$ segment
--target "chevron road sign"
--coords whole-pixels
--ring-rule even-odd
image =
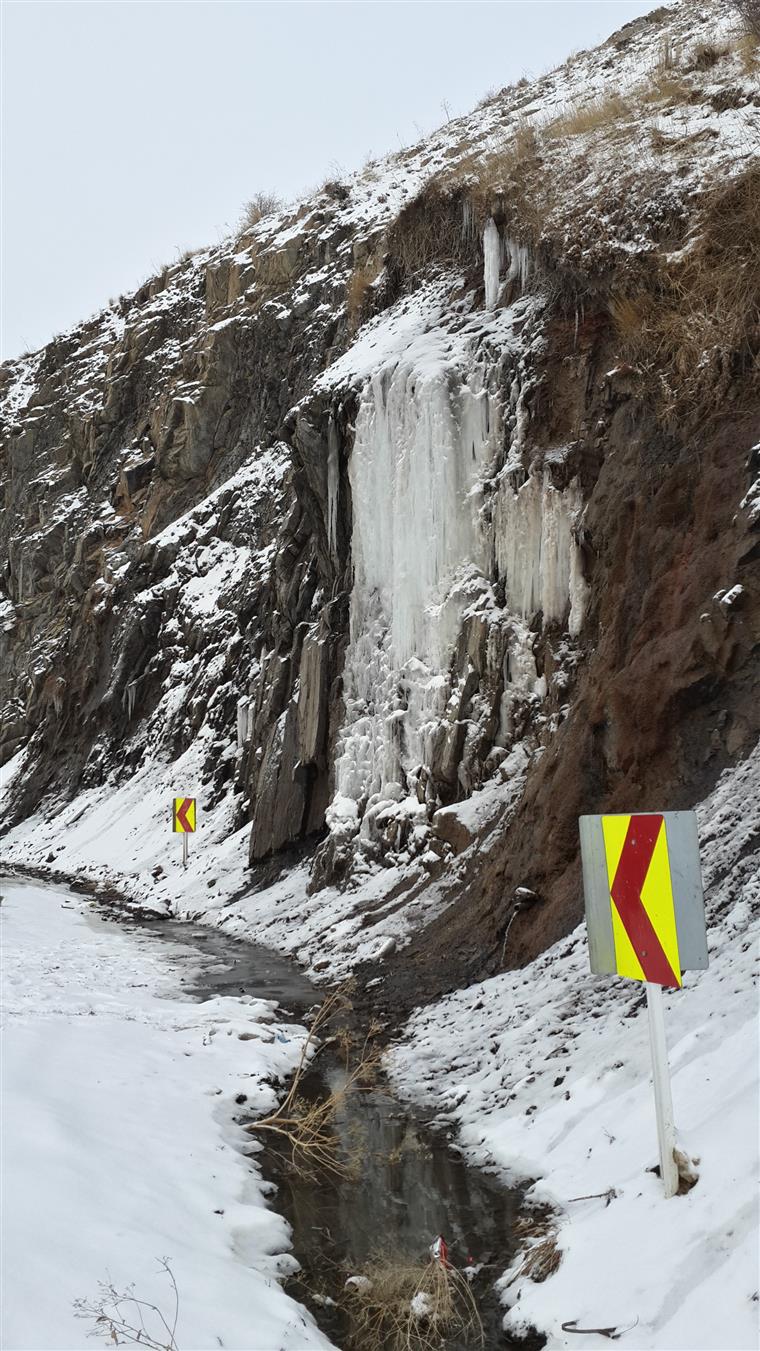
[[[674,1195],[678,1187],[678,1172],[674,1157],[675,1137],[661,987],[681,988],[683,970],[707,968],[708,960],[696,817],[691,811],[587,816],[579,818],[586,916],[591,970],[596,974],[614,974],[646,983],[647,1002],[661,1170],[666,1196]]]
[[[692,811],[580,817],[581,847],[591,970],[597,974],[614,974],[667,986],[681,987],[683,970],[706,968],[708,963],[696,820]]]
[[[173,832],[195,833],[196,803],[195,798],[184,797],[176,797],[173,801]]]
[[[188,835],[196,831],[196,799],[189,797],[174,797],[173,802],[173,833],[182,833],[183,853],[183,866],[187,868],[188,854]]]

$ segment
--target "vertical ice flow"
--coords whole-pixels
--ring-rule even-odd
[[[472,355],[467,376],[431,352],[419,362],[400,360],[369,377],[360,397],[349,469],[353,522],[351,546],[354,576],[350,607],[350,632],[344,667],[344,720],[336,745],[335,795],[327,817],[333,829],[356,829],[379,801],[400,800],[413,791],[413,769],[434,764],[453,689],[451,665],[466,608],[476,603],[496,608],[490,582],[502,579],[513,636],[505,696],[505,726],[515,691],[542,692],[533,657],[532,620],[540,610],[545,623],[567,621],[573,634],[581,628],[585,591],[573,528],[583,502],[577,481],[562,491],[554,487],[549,470],[530,477],[518,491],[504,472],[491,488],[489,520],[483,515],[483,483],[492,473],[503,435],[499,364]]]
[[[330,553],[334,553],[336,545],[339,481],[339,455],[338,438],[333,415],[331,412],[328,421],[327,491],[327,520],[328,546]]]
[[[563,492],[553,486],[547,472],[540,478],[530,477],[518,491],[507,481],[500,484],[493,510],[494,532],[493,541],[496,572],[504,578],[508,607],[516,613],[528,618],[541,611],[545,622],[564,619],[570,602],[568,625],[570,634],[578,633],[582,624],[585,588],[581,573],[577,546],[572,533],[574,523],[582,508],[581,490],[575,479]]]
[[[349,473],[352,493],[354,586],[351,599],[350,640],[344,667],[345,720],[338,746],[336,792],[354,802],[394,785],[403,786],[404,769],[423,761],[432,720],[442,715],[446,701],[444,677],[464,607],[473,595],[467,576],[481,577],[487,562],[487,548],[478,516],[480,480],[495,448],[497,417],[480,367],[463,383],[459,373],[436,366],[422,371],[404,363],[371,377],[361,396]]]
[[[484,229],[483,240],[485,303],[486,309],[491,310],[495,309],[498,299],[500,286],[501,248],[501,242],[498,229],[493,219],[489,218]]]

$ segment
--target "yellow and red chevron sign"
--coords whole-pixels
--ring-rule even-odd
[[[173,799],[173,831],[183,833],[194,833],[196,828],[196,799],[187,797],[178,797]]]
[[[582,817],[580,823],[586,911],[592,970],[679,988],[684,969],[707,967],[707,953],[696,824],[693,812],[643,813]]]

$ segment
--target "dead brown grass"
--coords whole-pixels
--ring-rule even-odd
[[[472,260],[472,242],[468,235],[464,206],[467,194],[462,184],[447,183],[442,176],[438,175],[431,178],[402,210],[389,231],[388,242],[390,265],[400,279],[410,279],[432,265],[452,265]]]
[[[727,55],[729,49],[725,46],[719,46],[710,42],[698,44],[691,53],[690,62],[691,69],[703,71],[711,69],[723,58]]]
[[[343,1156],[340,1141],[331,1124],[347,1095],[372,1082],[379,1059],[379,1051],[375,1044],[376,1026],[372,1023],[360,1044],[356,1046],[350,1034],[343,1028],[330,1040],[343,1048],[345,1071],[343,1081],[338,1089],[317,1100],[307,1099],[301,1092],[302,1081],[319,1046],[325,1044],[324,1035],[331,1021],[351,1013],[350,984],[332,993],[320,1007],[312,1022],[287,1096],[273,1113],[250,1124],[246,1129],[254,1135],[264,1132],[274,1136],[289,1152],[290,1167],[302,1177],[311,1177],[325,1172],[342,1177],[351,1177],[354,1166],[352,1159]]]
[[[742,34],[736,43],[736,48],[742,68],[745,74],[755,74],[760,60],[760,36],[749,32]]]
[[[690,87],[684,76],[670,68],[657,67],[654,71],[650,80],[641,91],[641,97],[644,103],[669,104],[673,105],[684,101],[689,97]]]
[[[542,131],[549,140],[575,136],[602,129],[607,129],[628,119],[631,112],[631,104],[616,93],[605,96],[600,96],[585,103],[572,106],[559,116],[544,124]]]
[[[453,1335],[466,1344],[484,1346],[484,1331],[474,1296],[466,1277],[453,1267],[443,1265],[437,1260],[421,1263],[379,1256],[364,1267],[361,1274],[363,1281],[350,1289],[348,1307],[351,1323],[350,1345],[358,1351],[438,1351],[444,1337]]]
[[[370,257],[364,264],[355,268],[351,274],[347,285],[346,302],[347,311],[351,332],[355,330],[367,315],[367,304],[371,288],[382,272],[383,266],[382,258]]]
[[[715,367],[733,359],[746,368],[760,369],[760,167],[754,165],[727,187],[715,189],[704,197],[690,244],[677,259],[662,264],[652,282],[635,293],[613,296],[609,304],[613,321],[625,353],[645,366],[660,366],[666,376],[672,402],[682,398],[695,399],[702,384],[715,379]]]
[[[557,1233],[551,1211],[544,1208],[523,1214],[516,1222],[515,1231],[519,1238],[522,1250],[522,1262],[515,1275],[515,1279],[525,1276],[537,1283],[541,1283],[557,1270],[561,1262],[561,1253],[557,1244]]]

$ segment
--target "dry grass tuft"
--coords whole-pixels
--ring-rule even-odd
[[[539,138],[534,124],[526,119],[520,119],[517,124],[512,142],[512,150],[513,160],[517,164],[535,160],[539,151]]]
[[[455,1335],[466,1344],[484,1346],[484,1331],[474,1296],[466,1276],[452,1267],[443,1265],[437,1260],[421,1263],[378,1257],[364,1267],[361,1274],[364,1280],[350,1288],[348,1309],[351,1320],[350,1345],[358,1351],[439,1351],[444,1337]]]
[[[355,268],[350,277],[347,285],[346,304],[350,330],[354,331],[366,316],[367,303],[371,288],[380,275],[383,269],[383,259],[370,257],[364,264]]]
[[[612,94],[595,98],[585,103],[571,107],[558,117],[543,125],[543,134],[549,139],[555,139],[576,136],[604,128],[609,129],[612,125],[622,122],[629,117],[631,110],[630,104],[618,94]]]
[[[735,47],[743,70],[745,74],[752,75],[756,73],[758,63],[760,59],[760,37],[746,31],[738,40]]]
[[[449,186],[440,176],[433,176],[400,212],[389,232],[388,243],[390,265],[400,281],[412,278],[432,265],[454,265],[472,260],[472,242],[466,229],[463,205],[467,191],[461,183]]]
[[[730,184],[714,190],[704,198],[691,243],[675,260],[664,262],[651,284],[637,293],[613,297],[609,305],[615,327],[626,354],[646,367],[657,366],[665,370],[673,408],[681,399],[695,401],[703,384],[716,386],[717,367],[725,367],[727,356],[746,369],[760,370],[760,168],[754,165]]]
[[[335,1039],[345,1052],[345,1072],[342,1085],[324,1098],[312,1102],[301,1094],[301,1083],[312,1062],[310,1052],[324,1042],[322,1036],[331,1020],[350,1012],[349,985],[330,994],[312,1021],[288,1095],[274,1112],[251,1123],[247,1128],[250,1133],[268,1132],[290,1151],[290,1167],[302,1177],[312,1177],[324,1171],[342,1177],[352,1176],[353,1161],[341,1157],[341,1142],[332,1128],[332,1122],[347,1095],[371,1083],[375,1074],[380,1054],[373,1043],[378,1026],[371,1024],[362,1042],[355,1048],[349,1033],[343,1029]]]
[[[557,1270],[561,1262],[561,1253],[557,1244],[557,1234],[550,1209],[541,1208],[521,1216],[515,1224],[515,1230],[524,1248],[523,1260],[513,1279],[525,1276],[537,1283],[541,1283]]]
[[[699,43],[691,54],[691,69],[705,71],[715,66],[721,59],[727,55],[728,49],[724,46],[720,46],[710,43]]]
[[[561,1255],[556,1242],[556,1235],[551,1235],[530,1246],[518,1272],[518,1276],[526,1276],[537,1284],[544,1281],[557,1270],[561,1262]]]
[[[671,69],[659,67],[654,71],[649,84],[640,92],[644,103],[650,103],[674,105],[684,102],[688,99],[690,92],[690,87],[684,77]]]

